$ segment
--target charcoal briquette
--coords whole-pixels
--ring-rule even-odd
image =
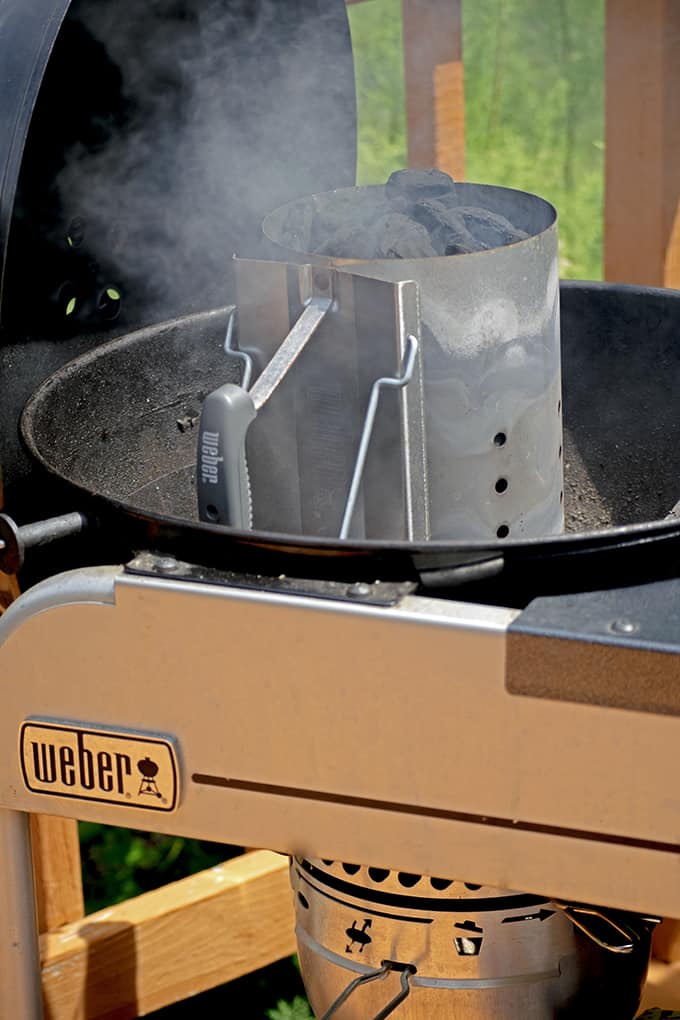
[[[526,232],[518,229],[501,215],[478,207],[459,207],[457,211],[464,221],[466,227],[472,236],[486,247],[490,248],[508,245],[527,238]]]
[[[455,182],[449,175],[441,171],[434,169],[430,170],[402,170],[392,173],[385,186],[385,193],[388,198],[398,200],[404,198],[415,201],[421,198],[435,198],[439,196],[455,193]]]
[[[435,257],[438,253],[433,245],[427,228],[405,215],[398,213],[390,213],[378,220],[373,226],[376,233],[376,239],[375,258],[394,258],[407,259]]]
[[[467,254],[512,244],[529,236],[503,216],[483,208],[458,205],[454,182],[450,176],[438,170],[402,170],[392,174],[384,189],[374,188],[342,189],[329,195],[314,196],[292,207],[282,233],[282,242],[300,250],[335,258],[368,260],[382,258],[418,259],[436,256]]]
[[[433,245],[438,255],[468,253],[474,251],[482,250],[484,246],[468,229],[464,220],[457,210],[448,208],[435,198],[419,202],[413,206],[412,213],[413,218],[428,230]]]

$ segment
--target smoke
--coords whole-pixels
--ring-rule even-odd
[[[77,61],[87,48],[99,53],[99,74],[119,83],[114,115],[93,110],[87,132],[69,145],[55,183],[62,210],[59,229],[70,248],[83,248],[96,263],[98,283],[142,304],[141,319],[202,308],[232,298],[228,277],[231,254],[263,254],[259,224],[266,213],[286,200],[314,191],[353,183],[355,164],[354,94],[351,53],[343,0],[298,0],[284,4],[269,0],[206,0],[126,2],[118,0],[75,1],[65,31],[79,32]]]

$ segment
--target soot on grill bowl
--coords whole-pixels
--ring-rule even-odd
[[[453,179],[447,174],[437,170],[400,170],[391,175],[383,190],[373,188],[363,194],[356,190],[351,196],[336,192],[333,201],[321,205],[312,197],[308,202],[292,205],[279,241],[295,249],[335,258],[362,259],[412,259],[473,253],[511,244],[528,237],[527,233],[517,228],[502,215],[481,207],[462,204]]]

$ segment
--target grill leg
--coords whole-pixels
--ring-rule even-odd
[[[23,1020],[42,1020],[43,1016],[34,882],[30,841],[29,816],[22,812],[0,809],[0,880],[2,887],[0,894],[0,1017],[12,1017]]]

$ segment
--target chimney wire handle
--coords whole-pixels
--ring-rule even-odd
[[[340,1008],[358,988],[374,980],[384,977],[396,967],[392,960],[383,962],[379,969],[362,975],[352,980],[340,994],[319,1020],[328,1020],[335,1015]],[[371,1020],[384,1020],[407,998],[411,991],[410,978],[416,970],[411,966],[401,966],[400,990]]]
[[[232,308],[227,325],[224,342],[224,350],[227,355],[233,358],[241,363],[243,369],[241,383],[242,388],[247,391],[249,389],[253,368],[253,361],[250,355],[246,352],[234,346],[234,338],[236,315],[236,309]]]
[[[405,387],[412,380],[419,345],[416,337],[409,333],[406,339],[408,346],[403,358],[399,377],[382,377],[375,380],[372,386],[357,454],[351,483],[346,503],[339,536],[341,540],[347,539],[355,509],[378,407],[381,391],[385,388],[399,389]]]

